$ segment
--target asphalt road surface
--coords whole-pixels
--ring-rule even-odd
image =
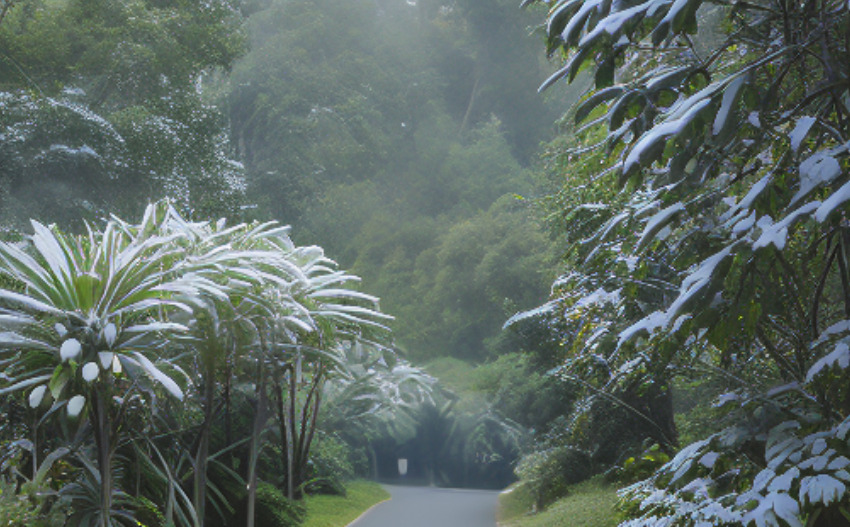
[[[498,491],[458,489],[444,489],[432,487],[419,487],[383,485],[392,494],[392,499],[376,506],[359,519],[351,524],[350,527],[495,527],[496,523],[495,515]]]

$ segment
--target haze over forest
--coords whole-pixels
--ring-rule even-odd
[[[540,15],[520,11],[510,2],[330,2],[247,2],[236,12],[211,11],[207,20],[194,13],[170,27],[152,19],[122,28],[104,4],[79,5],[29,22],[12,17],[5,21],[3,85],[54,97],[57,104],[79,104],[110,121],[110,131],[90,122],[64,123],[59,115],[50,131],[23,129],[16,143],[7,143],[5,222],[23,225],[30,216],[49,223],[95,219],[116,211],[129,218],[139,214],[139,203],[169,195],[198,220],[222,214],[229,218],[275,220],[292,226],[296,241],[321,245],[345,267],[364,277],[367,289],[382,298],[382,308],[396,316],[395,336],[412,357],[427,358],[449,355],[478,360],[493,356],[505,317],[545,300],[551,273],[545,263],[554,253],[529,202],[541,193],[538,155],[541,142],[552,136],[554,118],[566,107],[563,93],[542,97],[535,90],[551,69],[532,30]],[[198,43],[176,31],[181,26],[189,32],[209,32]]]
[[[316,497],[374,494],[356,507],[366,508],[383,496],[374,480],[513,490],[502,499],[502,519],[517,527],[590,513],[589,526],[749,525],[778,527],[846,525],[850,514],[850,231],[850,1],[840,0],[714,2],[707,0],[526,0],[521,8],[510,0],[0,0],[0,522],[13,526],[290,526],[317,522]]]

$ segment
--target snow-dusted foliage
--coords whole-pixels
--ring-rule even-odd
[[[12,222],[35,216],[47,221],[79,221],[80,217],[93,219],[136,206],[138,200],[172,196],[185,209],[220,214],[233,214],[242,203],[244,191],[244,169],[227,155],[228,145],[214,109],[206,107],[195,109],[169,105],[162,114],[152,112],[153,108],[133,107],[106,114],[95,112],[87,105],[85,91],[67,89],[58,97],[35,96],[25,91],[0,92],[0,172],[3,221]],[[190,122],[182,122],[166,115],[188,113],[192,116]]]
[[[567,170],[586,170],[586,180],[566,176],[572,184],[558,199],[569,221],[569,271],[555,285],[546,315],[570,346],[564,369],[607,391],[639,382],[657,385],[677,375],[712,372],[739,389],[725,399],[735,402],[728,430],[689,446],[651,478],[625,491],[638,505],[627,525],[804,525],[848,511],[847,433],[850,351],[847,319],[850,315],[850,237],[846,220],[850,198],[850,86],[842,80],[850,77],[850,4],[834,0],[782,5],[769,1],[711,5],[700,0],[630,2],[589,0],[552,1],[546,25],[550,53],[560,52],[566,64],[543,87],[590,69],[596,87],[573,111],[577,128]],[[581,161],[593,144],[606,148],[606,157],[590,168]]]

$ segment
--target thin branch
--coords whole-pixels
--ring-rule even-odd
[[[580,384],[600,396],[632,412],[639,417],[652,425],[660,434],[662,439],[670,446],[676,446],[676,443],[672,441],[666,434],[663,428],[656,422],[648,416],[643,413],[620,398],[611,393],[596,387],[584,380],[572,374],[562,372],[561,375]]]
[[[788,360],[785,356],[780,353],[767,335],[763,328],[757,324],[756,329],[757,336],[763,347],[770,357],[786,370],[795,380],[800,381],[802,380],[795,368]]]
[[[850,284],[848,281],[846,255],[846,234],[842,232],[837,245],[838,249],[842,252],[838,255],[839,273],[842,286],[844,306],[845,316],[850,319]]]
[[[15,5],[15,0],[3,0],[2,8],[0,8],[0,23],[1,25],[3,20],[8,13],[11,8]]]
[[[811,322],[812,334],[815,339],[819,335],[818,323],[818,313],[821,299],[828,275],[834,259],[836,258],[840,245],[836,244],[826,262],[818,280],[813,300],[811,312]]]

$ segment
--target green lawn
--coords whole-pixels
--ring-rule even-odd
[[[617,486],[606,483],[599,478],[594,478],[571,487],[569,495],[559,500],[543,511],[536,514],[531,514],[532,497],[520,486],[512,486],[510,491],[501,495],[499,502],[499,525],[505,527],[615,527],[618,523],[614,507],[617,501]]]
[[[304,502],[307,513],[303,527],[344,527],[353,521],[369,508],[378,503],[389,499],[390,494],[378,484],[370,481],[358,480],[346,484],[347,496],[318,495],[305,497]]]

